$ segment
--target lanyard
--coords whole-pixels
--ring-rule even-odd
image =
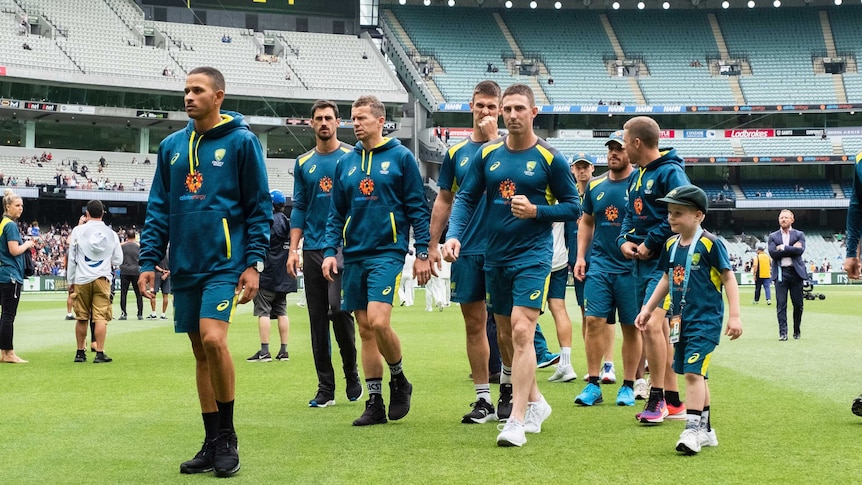
[[[683,282],[682,285],[682,293],[679,311],[675,313],[681,315],[686,303],[686,296],[690,273],[690,270],[693,257],[697,244],[703,233],[703,229],[699,226],[689,247],[686,259]],[[671,251],[670,256],[671,265],[675,260],[676,251],[682,237],[681,235],[674,244]],[[671,266],[668,270],[669,283],[673,286],[673,267]],[[671,314],[674,314],[672,298],[671,296]]]

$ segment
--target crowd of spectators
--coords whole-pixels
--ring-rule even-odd
[[[109,176],[105,175],[94,176],[86,163],[81,162],[77,159],[67,158],[60,161],[53,176],[53,183],[56,187],[66,189],[124,191],[147,191],[146,179],[135,177],[130,187],[119,181],[111,181]],[[54,166],[54,158],[52,153],[43,151],[41,155],[23,156],[19,159],[19,164],[25,167],[37,167],[42,168]],[[38,181],[26,176],[22,181],[17,175],[5,174],[0,169],[0,185],[34,187],[40,184],[45,185],[47,181]],[[95,166],[98,174],[104,173],[110,163],[102,155]],[[148,155],[143,161],[143,165],[150,165],[151,162]],[[133,158],[132,164],[138,164],[137,159]]]

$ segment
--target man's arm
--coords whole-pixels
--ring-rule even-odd
[[[660,224],[653,228],[646,236],[643,242],[644,246],[654,254],[661,250],[662,246],[665,242],[673,233],[670,227],[669,220],[665,217]],[[666,179],[663,184],[663,194],[666,194],[677,187],[690,184],[690,181],[681,167],[669,172]]]
[[[444,229],[450,217],[455,196],[453,192],[441,188],[435,200],[431,216],[430,233],[430,237],[431,241],[440,241]],[[431,268],[433,273],[437,275],[436,271],[441,268],[441,256],[437,244],[431,244],[429,247],[429,260],[432,264]]]
[[[578,252],[577,260],[573,269],[573,274],[579,281],[583,281],[585,277],[586,265],[586,261],[584,255],[586,255],[589,248],[592,243],[595,226],[595,222],[592,214],[583,213],[580,220],[578,231],[578,238],[577,242]]]

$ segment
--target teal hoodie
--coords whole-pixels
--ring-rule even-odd
[[[222,122],[204,133],[196,133],[191,119],[185,129],[174,133],[163,140],[159,147],[156,169],[148,201],[146,221],[141,236],[140,264],[142,272],[151,271],[164,256],[166,247],[170,240],[170,267],[175,288],[195,284],[202,278],[221,281],[236,281],[244,270],[258,261],[264,261],[269,242],[272,208],[264,159],[260,143],[238,112],[221,111]]]
[[[335,169],[329,218],[326,229],[324,256],[335,256],[337,247],[343,246],[344,262],[358,261],[366,257],[389,255],[402,260],[407,254],[411,225],[417,253],[426,252],[430,236],[430,209],[425,197],[423,184],[416,160],[412,153],[395,138],[384,138],[381,144],[369,150],[365,149],[361,142],[357,142],[353,151],[341,157]]]

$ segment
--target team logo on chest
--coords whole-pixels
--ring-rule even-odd
[[[514,182],[510,179],[506,179],[500,183],[499,187],[499,191],[502,198],[507,200],[512,198],[516,192],[516,186]]]
[[[212,161],[212,165],[218,167],[222,167],[224,163],[223,159],[226,153],[226,149],[220,148],[214,152],[214,160]]]
[[[681,285],[685,278],[685,268],[680,265],[676,265],[673,270],[673,281],[675,285]]]
[[[636,215],[641,215],[641,214],[643,210],[643,200],[639,197],[634,200],[633,206],[635,211]]]
[[[528,161],[526,164],[526,169],[523,173],[528,176],[533,176],[534,174],[534,170],[536,166],[537,162],[533,161]]]
[[[604,212],[606,220],[610,222],[613,222],[617,220],[619,216],[619,211],[615,206],[611,205],[611,206],[606,207]]]
[[[388,175],[389,173],[390,162],[389,161],[385,161],[381,163],[381,170],[378,172],[383,175]]]
[[[654,180],[651,179],[646,181],[646,187],[644,191],[645,194],[652,194],[652,189],[654,184]]]
[[[190,193],[197,193],[200,189],[202,185],[203,179],[201,172],[197,171],[193,171],[195,172],[187,174],[185,182],[186,187]]]
[[[368,196],[372,194],[374,190],[374,181],[369,176],[360,181],[359,186],[360,191],[363,195]]]
[[[319,184],[320,190],[326,193],[327,193],[331,191],[333,183],[331,178],[327,176],[325,176],[320,179]]]

